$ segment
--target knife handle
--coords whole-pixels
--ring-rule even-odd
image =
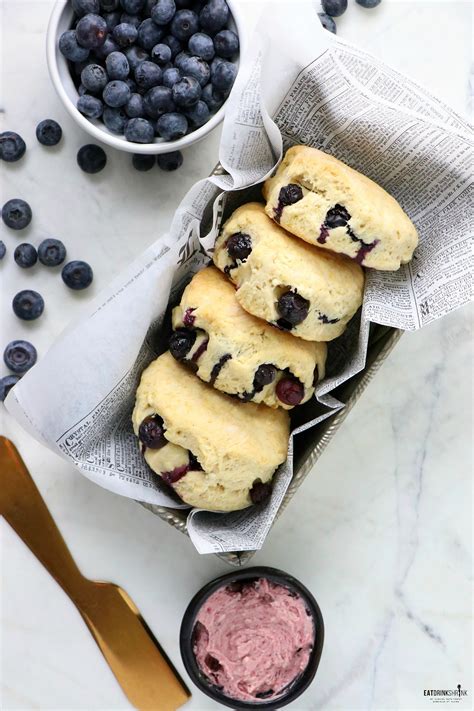
[[[0,513],[68,595],[75,601],[76,593],[80,595],[89,582],[79,571],[41,495],[14,444],[5,437],[0,436]]]

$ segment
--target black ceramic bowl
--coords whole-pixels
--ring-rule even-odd
[[[321,657],[324,639],[324,623],[320,609],[315,599],[305,586],[290,575],[282,571],[269,567],[251,567],[218,578],[205,585],[193,598],[189,604],[184,615],[180,632],[180,647],[182,659],[189,676],[199,689],[217,702],[223,705],[239,711],[259,709],[263,711],[280,708],[292,702],[305,691],[312,681],[316,673]],[[300,676],[292,683],[281,697],[268,701],[244,702],[230,698],[222,693],[201,671],[196,661],[193,649],[193,632],[197,615],[206,599],[217,590],[234,582],[243,582],[264,577],[272,582],[285,587],[299,594],[312,614],[315,630],[315,642],[306,668]]]

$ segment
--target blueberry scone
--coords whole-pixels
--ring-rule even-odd
[[[132,417],[134,430],[140,441],[146,462],[188,505],[215,511],[231,511],[241,509],[264,500],[271,490],[271,481],[276,468],[286,459],[289,435],[289,415],[284,409],[273,409],[252,403],[242,403],[210,387],[179,363],[167,352],[151,363],[144,371],[136,395],[136,402]]]
[[[200,378],[222,391],[237,396],[244,401],[262,402],[269,406],[290,408],[306,401],[313,395],[316,382],[324,377],[324,372],[327,348],[325,343],[304,341],[276,329],[270,325],[246,312],[237,302],[235,289],[225,276],[214,267],[208,267],[198,272],[183,292],[181,303],[173,311],[173,332],[169,345],[171,355],[193,369]]]
[[[309,341],[329,341],[341,335],[346,325],[362,303],[364,280],[363,270],[359,265],[345,257],[315,248],[287,233],[265,214],[264,206],[258,203],[249,203],[237,209],[225,224],[215,244],[214,261],[217,267],[227,275],[237,287],[236,297],[241,306],[250,313],[296,336]]]
[[[381,270],[396,270],[403,264],[409,262],[418,243],[417,229],[395,199],[376,183],[332,156],[314,148],[303,146],[294,146],[287,151],[274,176],[265,182],[263,192],[267,202],[266,211],[269,216],[290,232],[309,243],[331,251],[347,255],[363,266]]]

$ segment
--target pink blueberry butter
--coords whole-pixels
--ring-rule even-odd
[[[194,631],[193,651],[200,670],[224,695],[237,700],[257,703],[279,698],[305,670],[309,661],[315,638],[315,631],[313,618],[302,597],[294,591],[263,578],[247,583],[235,583],[219,589],[207,598],[197,615]]]

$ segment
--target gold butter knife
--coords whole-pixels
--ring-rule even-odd
[[[172,711],[182,706],[191,695],[127,593],[115,584],[89,580],[83,576],[76,565],[33,480],[13,443],[0,435],[0,513],[55,579],[77,607],[124,692],[134,707],[141,710]]]

